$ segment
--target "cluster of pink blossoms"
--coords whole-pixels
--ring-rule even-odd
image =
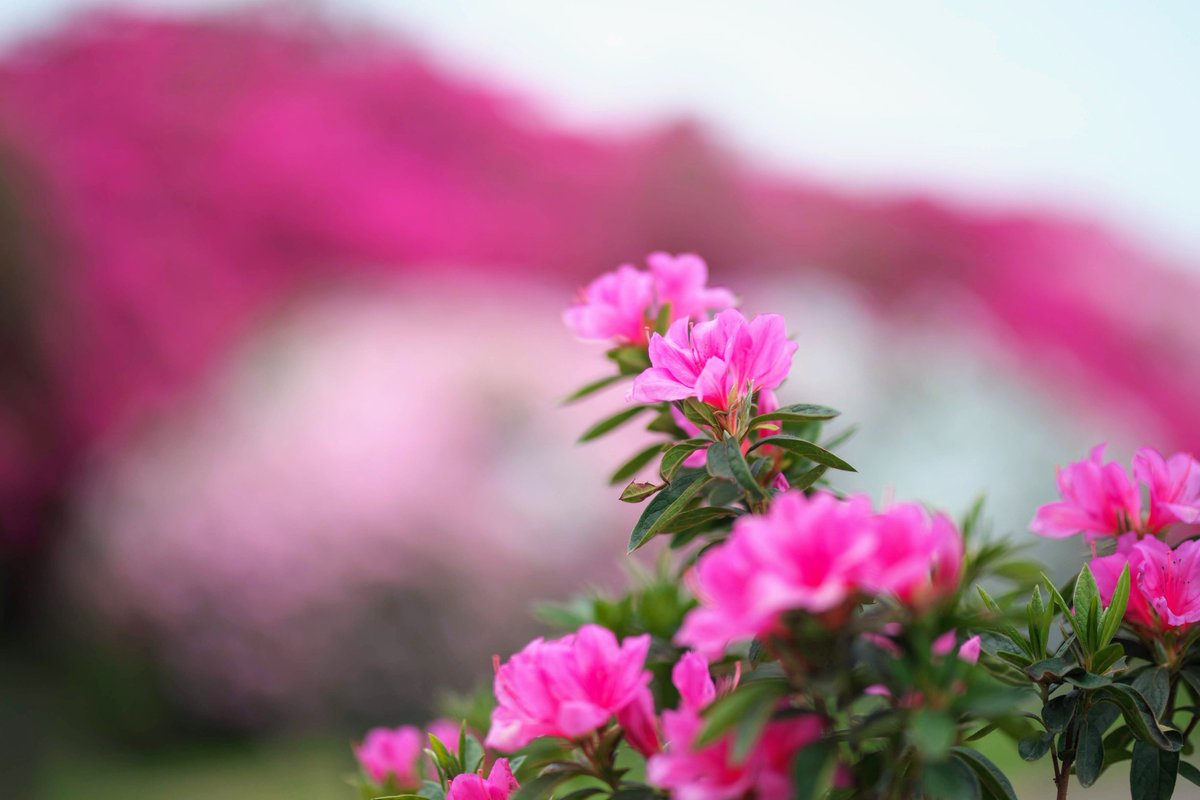
[[[631,745],[643,752],[652,752],[659,747],[652,728],[653,702],[649,689],[651,675],[644,665],[650,642],[649,635],[628,638],[619,644],[611,630],[595,625],[584,625],[577,633],[554,640],[535,639],[496,670],[494,691],[497,703],[485,745],[504,752],[511,752],[540,737],[558,737],[574,741],[604,727],[615,717],[624,729]]]
[[[619,345],[644,345],[647,341],[647,332],[655,323],[662,309],[668,307],[670,321],[689,319],[705,319],[710,312],[730,308],[737,300],[728,289],[707,287],[707,266],[701,258],[693,254],[670,255],[664,252],[654,252],[647,257],[648,273],[627,264],[596,278],[583,290],[581,301],[564,311],[564,321],[578,338],[590,341],[609,341]]]
[[[506,800],[519,786],[513,774],[507,759],[499,757],[493,765],[487,779],[476,773],[463,773],[452,779],[446,795],[447,800]]]
[[[553,641],[535,640],[498,669],[495,684],[497,702],[486,744],[510,752],[539,737],[552,736],[576,740],[598,731],[615,718],[632,747],[648,758],[647,775],[652,784],[672,791],[683,800],[721,800],[751,793],[764,799],[790,797],[789,763],[798,750],[822,736],[822,724],[815,715],[787,717],[768,724],[753,748],[744,758],[735,758],[733,732],[699,748],[694,744],[703,726],[702,712],[719,695],[704,657],[686,652],[671,674],[682,699],[677,710],[665,710],[658,721],[648,687],[649,673],[644,669],[649,636],[632,637],[619,644],[610,630],[587,624],[576,633]]]
[[[762,314],[749,321],[738,311],[731,309],[718,313],[714,319],[695,323],[686,318],[672,323],[665,336],[655,333],[649,342],[649,357],[652,366],[636,377],[630,396],[633,401],[642,403],[667,402],[694,398],[720,410],[730,410],[755,391],[776,389],[786,378],[798,345],[787,337],[783,317],[773,314]]]
[[[1064,538],[1082,533],[1089,542],[1099,538],[1120,536],[1126,533],[1162,535],[1175,525],[1200,522],[1200,463],[1189,454],[1179,453],[1167,458],[1152,448],[1140,448],[1132,459],[1133,477],[1118,462],[1103,462],[1104,444],[1093,448],[1088,458],[1059,470],[1057,480],[1062,500],[1043,505],[1036,512],[1031,528],[1034,533],[1052,538]],[[1143,515],[1142,485],[1146,488],[1148,507]]]
[[[689,651],[674,667],[671,678],[681,697],[678,709],[663,711],[661,726],[666,745],[665,751],[650,756],[647,766],[647,778],[651,784],[670,791],[680,800],[724,800],[728,798],[751,796],[765,800],[783,800],[793,793],[788,767],[797,751],[820,738],[824,727],[817,715],[789,716],[768,723],[751,751],[743,758],[735,758],[733,734],[728,734],[703,747],[693,746],[704,724],[702,713],[717,697],[718,691],[710,675],[707,660]]]
[[[776,498],[767,514],[740,518],[727,541],[700,558],[689,580],[702,605],[689,613],[676,639],[708,656],[718,656],[729,643],[780,632],[783,615],[793,610],[819,614],[843,612],[849,605],[870,597],[889,596],[913,607],[922,607],[957,590],[963,566],[963,542],[954,524],[942,514],[931,515],[915,504],[898,504],[876,514],[865,495],[841,499],[825,491],[808,496],[791,491]]]
[[[1088,458],[1059,471],[1058,483],[1062,499],[1039,507],[1030,529],[1043,536],[1062,538],[1082,533],[1094,546],[1099,539],[1116,538],[1116,551],[1093,559],[1090,564],[1102,601],[1109,603],[1121,573],[1128,564],[1132,581],[1125,621],[1152,637],[1200,623],[1200,543],[1186,540],[1173,549],[1169,543],[1200,532],[1194,525],[1200,521],[1200,463],[1189,454],[1179,453],[1166,458],[1151,448],[1141,448],[1133,455],[1132,478],[1118,462],[1103,462],[1104,444],[1093,449]],[[1147,506],[1143,512],[1143,487]]]

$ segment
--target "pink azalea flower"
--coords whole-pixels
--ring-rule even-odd
[[[650,314],[654,301],[654,278],[649,274],[638,270],[631,265],[624,265],[612,272],[604,273],[592,281],[583,292],[582,301],[564,311],[564,322],[579,339],[594,341],[613,341],[619,344],[635,344],[646,342],[646,330],[652,321]]]
[[[621,716],[632,703],[644,704],[651,676],[644,665],[650,642],[649,635],[632,637],[619,644],[611,631],[596,625],[585,625],[575,634],[551,641],[536,639],[498,668],[493,684],[497,703],[485,745],[506,752],[516,750],[536,738],[546,736],[574,739],[604,726],[614,715]]]
[[[395,729],[377,728],[368,731],[362,743],[354,748],[355,755],[367,775],[378,784],[384,784],[390,775],[397,786],[406,788],[418,786],[422,782],[417,768],[425,743],[425,737],[416,726],[405,725]]]
[[[1057,481],[1062,500],[1043,505],[1037,511],[1030,527],[1034,533],[1051,538],[1064,538],[1083,532],[1088,541],[1105,536],[1117,536],[1128,531],[1141,529],[1141,499],[1138,487],[1121,465],[1115,462],[1102,462],[1105,445],[1101,444],[1092,450],[1088,459],[1071,464],[1058,471]]]
[[[672,255],[657,251],[647,257],[650,272],[643,272],[628,264],[594,279],[582,293],[581,301],[564,311],[564,321],[579,339],[593,341],[610,341],[620,344],[646,344],[647,328],[655,323],[661,307],[669,305],[670,321],[688,318],[699,320],[706,318],[709,312],[728,308],[736,303],[733,295],[728,289],[707,287],[708,270],[705,261],[693,254]]]
[[[929,515],[919,504],[905,503],[895,505],[877,515],[875,522],[876,546],[861,580],[870,593],[891,595],[911,606],[921,606],[951,593],[957,588],[962,571],[964,554],[962,538],[954,524],[943,514]]]
[[[672,324],[665,336],[654,334],[649,343],[649,355],[652,366],[636,377],[630,396],[635,402],[644,403],[681,400],[692,396],[721,410],[734,408],[755,390],[777,388],[787,376],[797,344],[787,338],[783,317],[772,314],[758,315],[750,322],[738,311],[731,309],[720,312],[713,320],[695,323],[683,318]]]
[[[821,736],[823,726],[816,715],[792,717],[771,722],[764,729],[759,740],[743,760],[739,761],[733,757],[733,735],[728,735],[702,748],[693,749],[692,745],[704,724],[701,712],[716,696],[716,689],[708,672],[707,662],[700,656],[689,653],[674,668],[672,678],[681,696],[680,708],[663,712],[663,729],[667,744],[664,752],[652,756],[647,763],[647,779],[651,784],[667,790],[678,800],[727,800],[748,795],[765,800],[785,800],[791,796],[790,764],[795,753]]]
[[[718,311],[735,306],[736,298],[728,288],[707,288],[708,270],[704,260],[694,254],[682,254],[674,256],[664,252],[653,252],[646,259],[654,281],[656,296],[659,305],[670,305],[672,321],[687,317],[697,320],[705,318],[710,311]]]
[[[821,614],[841,606],[856,593],[861,575],[878,545],[869,500],[859,495],[843,501],[824,491],[808,497],[797,491],[778,496],[766,515],[740,517],[726,543],[703,554],[690,575],[691,584],[702,604],[687,615],[676,640],[706,655],[718,655],[730,641],[748,639],[774,630],[783,611],[800,610]]]
[[[1159,452],[1151,448],[1140,448],[1133,457],[1133,474],[1149,488],[1149,508],[1146,530],[1156,532],[1174,523],[1200,523],[1200,463],[1188,453],[1178,453],[1165,460]]]
[[[450,783],[446,796],[448,800],[506,800],[519,786],[514,777],[507,759],[501,757],[494,764],[487,779],[475,773],[466,773],[456,776]]]
[[[1110,602],[1122,569],[1129,564],[1131,584],[1125,619],[1132,625],[1155,634],[1170,630],[1189,627],[1200,620],[1200,542],[1186,541],[1173,550],[1165,543],[1153,537],[1138,539],[1135,533],[1120,537],[1117,551],[1110,555],[1094,559],[1090,564],[1101,599],[1106,605]]]

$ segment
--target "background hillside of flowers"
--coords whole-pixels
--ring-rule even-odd
[[[951,34],[990,41],[1003,56],[988,85],[1028,90],[1027,118],[1005,121],[1010,150],[1084,152],[1057,168],[1043,156],[1015,159],[978,118],[942,129],[943,151],[913,143],[914,164],[887,172],[865,138],[836,140],[838,130],[873,131],[900,153],[912,133],[888,106],[854,101],[865,75],[886,76],[889,64],[763,81],[744,51],[701,38],[665,47],[687,70],[638,54],[650,44],[634,33],[552,77],[561,44],[530,48],[525,62],[503,61],[474,35],[497,11],[460,26],[411,7],[405,36],[349,18],[292,9],[143,10],[10,19],[0,71],[0,540],[3,682],[17,699],[0,712],[1,767],[20,797],[210,796],[214,785],[251,796],[337,792],[351,735],[367,724],[423,718],[439,688],[469,688],[492,652],[509,652],[537,630],[530,603],[619,578],[616,550],[630,519],[592,488],[637,440],[633,433],[582,455],[569,442],[603,402],[560,410],[555,400],[595,373],[560,326],[559,311],[588,277],[656,249],[704,252],[717,282],[805,324],[787,401],[818,395],[863,424],[847,451],[861,472],[850,487],[917,497],[960,511],[985,488],[998,529],[1023,534],[1030,508],[1053,497],[1052,471],[1104,436],[1123,457],[1140,441],[1168,450],[1200,448],[1200,340],[1190,323],[1200,288],[1199,251],[1182,231],[1192,159],[1178,137],[1198,124],[1182,98],[1196,67],[1173,32],[1196,18],[1180,4],[1124,20],[1154,48],[1148,63],[1078,76],[1089,56],[1044,63],[1033,44],[990,19],[946,21]],[[732,85],[815,130],[789,158],[786,141],[748,136],[729,121],[757,113],[694,89],[712,76],[697,54]],[[678,101],[616,114],[605,85],[579,77],[589,58],[607,61],[620,79],[677,88]],[[1154,111],[1115,133],[1093,98],[1106,91]],[[1135,144],[1155,154],[1127,168],[1127,184],[1086,179],[1088,165],[1122,160]],[[1052,114],[1030,71],[1074,101],[1074,127]],[[1003,172],[974,141],[994,145],[999,165],[1025,163],[1030,187],[1001,186]],[[1107,45],[1119,20],[1104,18],[1082,32]],[[561,101],[571,76],[595,103]],[[866,37],[880,22],[850,19]],[[935,83],[946,106],[961,95]]]

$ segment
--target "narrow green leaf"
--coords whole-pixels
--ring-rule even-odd
[[[618,374],[596,380],[585,385],[564,398],[559,402],[563,405],[568,405],[593,394],[626,378],[626,376]]]
[[[610,484],[618,484],[631,478],[658,455],[666,445],[660,442],[650,446],[637,453],[616,470],[610,478]]]
[[[696,495],[711,479],[705,472],[696,471],[680,475],[665,489],[657,494],[647,506],[633,529],[627,551],[632,553],[664,529],[672,519],[685,510],[687,506]]]
[[[639,503],[664,488],[666,484],[658,484],[634,481],[629,484],[622,492],[619,499],[623,502],[632,503]]]
[[[511,797],[511,800],[542,800],[551,796],[552,791],[558,786],[566,781],[576,777],[576,773],[564,771],[546,772],[523,783]]]
[[[462,764],[458,756],[451,752],[439,738],[431,733],[427,733],[435,761],[445,774],[447,781],[463,772]]]
[[[723,507],[704,506],[680,513],[662,527],[662,531],[666,533],[679,533],[705,524],[716,520],[738,516],[740,512],[736,509]]]
[[[1130,588],[1130,576],[1129,567],[1127,563],[1123,568],[1115,588],[1109,605],[1104,615],[1097,647],[1104,647],[1110,642],[1117,631],[1124,617],[1127,607]]]
[[[766,492],[757,482],[741,451],[740,443],[735,437],[727,435],[719,442],[714,443],[708,448],[706,463],[708,473],[715,478],[733,481],[754,498],[762,498],[766,496]]]
[[[828,450],[812,442],[793,436],[780,434],[756,440],[749,449],[753,450],[766,445],[775,446],[819,464],[839,470],[855,472],[855,468],[845,461]]]
[[[652,407],[645,405],[638,405],[625,409],[602,420],[585,431],[580,437],[578,441],[582,443],[594,440],[616,429]]]
[[[681,402],[681,410],[685,417],[694,424],[700,427],[718,428],[719,426],[713,408],[694,398],[688,398]]]
[[[1098,674],[1102,674],[1112,667],[1119,660],[1126,654],[1120,643],[1110,642],[1107,646],[1103,647],[1092,656],[1092,672]]]
[[[792,759],[793,791],[792,800],[814,800],[822,796],[828,782],[828,776],[832,771],[834,755],[836,751],[835,744],[828,740],[820,740],[802,748]]]
[[[827,471],[828,467],[824,465],[817,465],[793,479],[789,479],[789,483],[792,489],[800,491],[806,490],[816,483]]]
[[[703,713],[705,723],[694,743],[694,747],[703,747],[715,741],[735,726],[746,716],[760,714],[763,706],[772,711],[779,699],[786,695],[788,689],[786,681],[772,679],[753,681],[742,684],[736,691],[719,699],[707,707]]]
[[[1200,770],[1190,763],[1180,760],[1178,773],[1187,780],[1195,785],[1200,786]]]
[[[773,411],[759,413],[750,420],[750,428],[757,427],[759,423],[775,420],[788,421],[828,420],[836,417],[841,413],[834,409],[820,405],[806,404],[794,404],[781,407]]]
[[[959,746],[953,749],[954,755],[972,769],[979,780],[982,787],[989,797],[998,800],[1017,800],[1015,793],[1010,782],[1000,769],[985,756],[978,752],[969,748]]]
[[[1093,611],[1098,607],[1098,590],[1093,576],[1088,565],[1083,566],[1076,581],[1073,599],[1073,606],[1075,617],[1074,631],[1085,653],[1089,655],[1099,648],[1092,633],[1096,627]]]
[[[712,444],[712,440],[701,438],[692,438],[674,444],[665,451],[660,466],[660,475],[664,481],[670,481],[683,463],[691,454],[697,450]]]

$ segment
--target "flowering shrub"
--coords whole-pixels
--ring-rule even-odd
[[[615,373],[580,389],[569,401],[629,380],[628,406],[586,430],[581,440],[591,441],[638,417],[658,439],[617,470],[623,501],[646,504],[628,539],[631,553],[657,540],[667,545],[659,566],[619,598],[594,596],[542,610],[544,618],[572,631],[555,640],[536,639],[506,661],[496,660],[491,719],[465,720],[454,744],[430,734],[429,769],[417,776],[410,746],[382,748],[375,732],[358,748],[363,798],[399,788],[409,800],[587,798],[713,800],[740,798],[1016,798],[1010,780],[975,744],[992,736],[1032,763],[1049,756],[1048,786],[1062,799],[1074,783],[1088,788],[1108,767],[1129,760],[1131,798],[1171,798],[1179,776],[1200,785],[1200,771],[1180,758],[1200,717],[1200,555],[1190,537],[1200,516],[1200,462],[1140,449],[1131,475],[1102,459],[1102,448],[1059,473],[1061,500],[1038,509],[1031,530],[1054,539],[1083,535],[1093,558],[1062,590],[1004,543],[983,536],[979,504],[959,522],[913,503],[873,504],[869,497],[838,492],[830,475],[854,468],[834,452],[846,434],[826,435],[838,411],[814,404],[779,405],[772,392],[786,379],[796,349],[778,315],[742,316],[727,292],[705,289],[706,269],[698,257],[653,255],[648,273],[629,266],[595,280],[565,319],[582,339],[607,338]],[[467,723],[489,727],[482,743],[468,732]]]

